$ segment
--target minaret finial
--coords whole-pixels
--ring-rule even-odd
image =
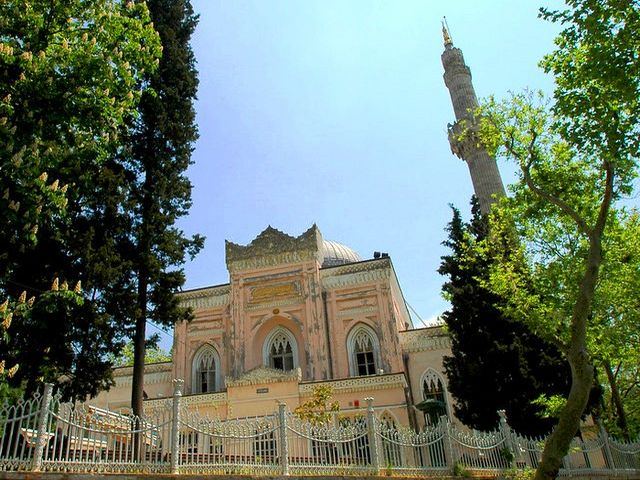
[[[452,46],[452,41],[448,28],[446,20],[446,17],[443,17],[442,24],[442,32],[444,41],[444,45],[445,47]]]

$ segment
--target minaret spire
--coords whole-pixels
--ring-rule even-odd
[[[442,24],[442,31],[444,44],[445,48],[450,47],[454,44],[453,43],[447,26],[446,19],[446,17],[443,17]]]
[[[445,20],[443,20],[443,35],[445,49],[441,57],[444,68],[444,81],[450,93],[457,122],[448,125],[450,147],[453,153],[468,163],[475,194],[478,198],[482,213],[487,213],[496,196],[500,196],[505,194],[503,183],[495,159],[488,154],[485,148],[481,146],[473,133],[466,135],[461,141],[459,137],[464,128],[470,128],[472,133],[476,126],[475,111],[479,106],[473,85],[470,69],[466,64],[461,50],[454,47]]]

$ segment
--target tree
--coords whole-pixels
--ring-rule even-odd
[[[38,380],[61,381],[69,395],[84,397],[109,383],[110,370],[102,355],[115,333],[108,317],[93,314],[100,310],[94,296],[81,300],[75,291],[48,291],[54,277],[78,280],[78,258],[68,242],[73,209],[77,212],[89,210],[88,193],[95,190],[94,177],[100,177],[102,165],[119,146],[119,130],[131,114],[140,96],[136,85],[141,74],[154,68],[160,46],[145,5],[109,0],[76,0],[65,2],[37,2],[5,1],[0,6],[0,163],[0,208],[4,218],[0,240],[0,291],[5,298],[17,299],[24,290],[36,303],[14,317],[7,353],[8,359],[21,365],[11,381],[18,384],[30,376],[32,385]],[[29,342],[35,324],[41,329],[40,342]],[[69,322],[58,321],[65,315]],[[99,338],[101,348],[95,348]]]
[[[542,395],[566,395],[569,390],[570,368],[557,348],[534,334],[522,323],[508,318],[499,308],[506,301],[486,287],[490,272],[490,259],[478,253],[474,246],[485,240],[488,232],[488,218],[481,213],[475,196],[472,201],[472,220],[468,223],[464,223],[458,210],[453,208],[453,218],[448,227],[449,237],[443,244],[451,250],[451,254],[444,256],[438,272],[448,277],[443,286],[443,294],[451,303],[451,309],[443,314],[452,343],[452,355],[443,358],[449,389],[455,400],[454,408],[457,417],[466,425],[474,429],[489,430],[496,428],[499,421],[497,410],[505,410],[511,426],[520,433],[528,435],[548,434],[553,424],[552,419],[542,417],[543,409],[533,402]]]
[[[556,478],[587,404],[594,375],[592,341],[599,332],[606,332],[612,319],[600,317],[594,309],[601,291],[599,282],[610,261],[608,255],[613,241],[612,230],[621,209],[619,202],[632,191],[632,183],[637,173],[636,163],[639,157],[640,107],[640,7],[636,2],[569,0],[565,10],[542,11],[542,17],[562,24],[563,29],[556,41],[557,49],[542,61],[543,68],[554,75],[556,87],[552,101],[539,101],[530,94],[515,95],[503,102],[488,101],[480,112],[479,138],[491,152],[515,162],[519,169],[519,178],[512,190],[511,198],[504,199],[492,213],[488,251],[496,260],[490,278],[491,290],[509,300],[504,312],[526,322],[535,333],[557,343],[571,365],[571,388],[552,433],[546,440],[541,462],[536,472],[536,479]]]
[[[163,53],[158,70],[147,75],[144,82],[146,87],[140,103],[138,120],[132,125],[127,140],[128,147],[120,161],[128,166],[133,175],[126,211],[130,213],[131,237],[124,239],[123,250],[131,259],[133,266],[132,282],[127,286],[126,296],[133,298],[134,311],[126,318],[133,330],[134,352],[132,395],[131,403],[134,415],[142,415],[146,322],[150,320],[161,326],[172,327],[176,322],[191,319],[191,310],[181,306],[174,294],[184,283],[183,264],[187,255],[193,257],[202,248],[204,239],[198,235],[188,238],[175,224],[176,220],[187,213],[191,203],[191,184],[185,173],[191,162],[191,154],[197,134],[193,104],[197,90],[197,75],[194,57],[189,42],[197,21],[189,0],[150,0],[148,3],[153,21],[162,41]]]
[[[333,389],[329,386],[320,385],[315,387],[313,390],[311,399],[295,408],[294,413],[297,417],[310,423],[315,426],[327,424],[332,418],[334,413],[340,411],[339,403],[336,401],[329,403],[333,395]]]

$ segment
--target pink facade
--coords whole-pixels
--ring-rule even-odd
[[[247,246],[226,243],[226,263],[231,278],[228,284],[180,292],[182,303],[193,308],[195,319],[175,325],[173,363],[164,367],[165,375],[185,379],[186,400],[202,409],[208,406],[218,415],[233,417],[273,412],[277,401],[286,401],[291,409],[310,397],[314,384],[330,384],[343,411],[363,409],[365,397],[373,397],[376,408],[385,409],[401,423],[421,426],[426,418],[412,406],[433,394],[424,390],[425,379],[441,378],[441,398],[451,405],[442,373],[442,358],[449,350],[448,340],[439,327],[415,330],[389,257],[364,260],[346,246],[325,240],[315,225],[300,236],[292,237],[269,227]],[[167,384],[146,390],[152,403],[167,395]],[[120,386],[98,397],[95,402],[114,405]]]

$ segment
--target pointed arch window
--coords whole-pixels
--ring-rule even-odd
[[[420,409],[424,412],[427,425],[435,425],[442,416],[447,414],[446,392],[443,379],[438,373],[430,369],[423,374],[421,383],[423,400],[420,405],[423,407]]]
[[[220,388],[219,381],[220,371],[219,358],[214,348],[209,345],[204,345],[194,356],[192,368],[192,393],[202,393],[213,392]]]
[[[286,371],[292,370],[298,366],[298,359],[297,346],[294,335],[288,330],[282,327],[278,327],[269,335],[265,341],[263,352],[264,364],[271,368]]]
[[[365,325],[358,325],[352,329],[348,337],[347,344],[349,355],[350,372],[352,376],[356,376],[373,375],[377,373],[380,364],[379,345],[377,336],[371,328]]]

